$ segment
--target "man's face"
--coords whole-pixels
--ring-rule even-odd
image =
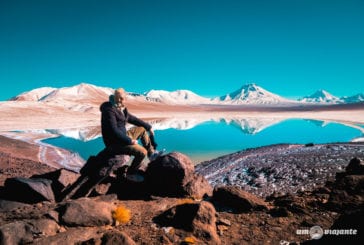
[[[124,107],[124,103],[126,100],[126,93],[123,91],[116,91],[115,94],[115,102],[118,106],[123,107]]]

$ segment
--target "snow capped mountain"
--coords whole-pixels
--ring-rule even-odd
[[[191,91],[187,90],[178,90],[170,92],[169,91],[161,90],[151,90],[144,95],[148,98],[152,98],[168,104],[211,104],[212,100],[208,98],[203,97],[196,94]]]
[[[309,96],[303,98],[298,101],[290,100],[268,91],[254,84],[248,84],[243,86],[239,89],[233,92],[214,99],[203,97],[189,90],[177,90],[172,92],[163,90],[151,90],[143,94],[138,93],[128,92],[128,97],[130,104],[139,103],[149,103],[149,102],[170,104],[173,105],[200,105],[204,104],[227,105],[288,105],[300,103],[336,104],[341,103],[355,103],[364,101],[364,94],[358,94],[354,96],[338,98],[324,90],[320,90]],[[100,104],[104,101],[108,100],[109,95],[113,94],[114,88],[102,87],[86,83],[82,83],[74,86],[60,88],[44,87],[35,89],[21,94],[10,99],[12,101],[23,101],[42,102],[58,106],[61,106],[73,111],[92,111],[97,112]]]
[[[83,83],[70,87],[56,88],[44,87],[25,92],[11,99],[13,101],[31,101],[54,102],[59,103],[63,101],[84,102],[88,101],[90,102],[99,101],[103,101],[108,98],[109,95],[113,93],[113,89],[105,87],[100,87],[90,84]]]
[[[218,100],[226,104],[273,104],[286,103],[290,103],[294,102],[272,93],[260,87],[253,83],[254,84],[248,84],[233,92],[226,95],[220,97]],[[217,99],[213,100],[217,102]]]
[[[358,94],[353,96],[347,97],[342,97],[341,100],[342,100],[346,103],[353,103],[364,102],[364,94]]]
[[[333,104],[342,103],[343,101],[339,98],[331,94],[324,90],[318,90],[313,94],[309,96],[303,98],[298,101],[312,103],[318,103]]]
[[[90,84],[85,83],[81,83],[81,84],[70,87],[66,87],[54,90],[43,98],[42,101],[47,101],[70,100],[74,100],[81,101],[79,100],[94,101],[105,100],[109,95],[113,93],[113,89],[104,87],[100,87]]]
[[[56,90],[56,88],[48,87],[43,87],[35,89],[34,89],[30,91],[26,92],[23,93],[10,99],[12,101],[39,101],[43,99],[46,96],[55,90]]]

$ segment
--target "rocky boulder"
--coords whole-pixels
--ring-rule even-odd
[[[202,202],[198,203],[188,203],[175,206],[169,209],[160,215],[153,220],[160,225],[166,227],[173,227],[178,229],[182,229],[189,232],[192,232],[195,237],[203,241],[202,245],[203,244],[220,244],[220,240],[217,234],[216,225],[216,211],[212,204],[203,200]]]
[[[44,179],[48,179],[52,181],[52,189],[56,197],[60,195],[63,190],[73,184],[77,179],[80,175],[79,174],[69,170],[65,169],[58,169],[58,170],[39,175],[34,175],[30,178],[35,179],[39,178]]]
[[[19,178],[8,178],[5,182],[4,188],[6,192],[7,197],[11,200],[13,200],[25,203],[35,203],[43,201],[48,201],[55,202],[55,197],[52,188],[52,181],[47,179],[43,179],[39,178],[39,179],[33,178],[35,179]]]
[[[237,212],[248,212],[254,210],[267,210],[268,206],[266,202],[262,199],[258,197],[243,190],[236,186],[217,186],[214,188],[212,200],[218,207],[223,208],[231,208]]]
[[[346,172],[338,173],[336,176],[335,182],[332,185],[332,191],[330,195],[329,201],[327,205],[331,208],[338,211],[351,212],[361,209],[364,205],[364,168],[363,161],[357,158],[353,158],[349,163],[346,168]]]
[[[195,199],[201,199],[205,197],[206,196],[212,196],[213,190],[213,188],[203,176],[198,174],[195,174],[190,182],[188,182],[184,189],[188,194],[191,197]]]
[[[24,207],[28,207],[31,205],[29,204],[28,204],[20,202],[6,200],[0,199],[0,212],[9,212],[14,210],[23,208]]]
[[[55,221],[47,219],[41,219],[37,220],[25,220],[17,221],[0,226],[0,244],[23,244],[30,243],[35,238],[44,237],[54,235],[59,231],[60,227]]]
[[[101,178],[107,175],[112,171],[116,170],[124,165],[130,160],[130,156],[126,155],[112,155],[112,153],[106,148],[105,148],[96,155],[98,156],[93,156],[89,157],[89,158],[83,167],[81,168],[80,173],[82,175],[93,176],[97,178]]]
[[[351,160],[346,168],[346,172],[347,174],[360,175],[364,175],[364,163],[361,159],[357,158],[356,158],[351,159]]]
[[[47,245],[70,244],[78,245],[95,244],[102,244],[95,241],[99,241],[102,234],[99,234],[99,228],[95,227],[70,227],[64,232],[60,232],[52,236],[42,237],[38,238],[33,241],[33,243],[28,244]],[[91,242],[94,241],[96,242]]]
[[[63,224],[70,226],[89,226],[87,227],[96,226],[109,225],[113,223],[112,212],[115,208],[115,207],[112,203],[85,198],[79,198],[81,199],[73,200],[68,202],[64,205],[60,207],[60,218]]]
[[[191,160],[185,155],[181,153],[177,152],[173,152],[166,155],[160,157],[153,161],[149,164],[145,174],[146,182],[152,194],[164,196],[184,196],[188,194],[185,189],[186,185],[193,180],[194,176],[194,166]]]

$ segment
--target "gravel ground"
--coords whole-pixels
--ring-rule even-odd
[[[336,172],[344,171],[344,169],[352,158],[356,157],[364,159],[364,143],[334,143],[336,144],[304,145],[297,145],[283,144],[245,150],[218,158],[213,160],[204,162],[196,166],[196,171],[206,177],[213,186],[218,185],[237,185],[250,192],[263,197],[267,197],[275,192],[280,194],[293,193],[300,191],[310,190],[317,186],[321,185],[335,176]]]

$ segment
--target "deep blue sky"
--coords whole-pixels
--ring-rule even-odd
[[[153,89],[175,90],[188,89],[204,96],[217,96],[232,92],[247,83],[254,82],[270,91],[290,98],[306,96],[322,88],[337,96],[350,95],[364,92],[364,0],[256,0],[252,1],[208,0],[132,0],[128,1],[76,0],[0,0],[0,73],[1,91],[0,100],[5,100],[24,91],[43,86],[59,87],[70,86],[83,82],[109,87],[125,87],[128,91],[143,92]]]

